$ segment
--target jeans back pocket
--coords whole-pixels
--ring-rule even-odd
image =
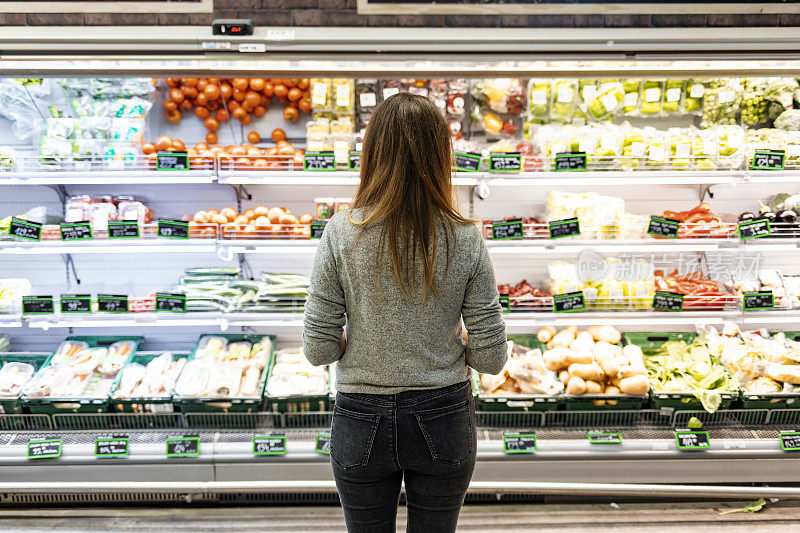
[[[366,467],[368,462],[374,440],[378,427],[380,415],[373,413],[360,413],[343,408],[335,404],[331,432],[330,458],[340,467],[346,470]]]
[[[451,465],[459,465],[471,456],[476,438],[472,411],[469,404],[470,400],[464,400],[453,405],[437,408],[417,411],[414,413],[427,444],[431,455],[435,463]]]

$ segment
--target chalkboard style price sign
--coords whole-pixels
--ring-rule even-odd
[[[676,441],[678,449],[685,450],[701,450],[710,448],[710,444],[708,432],[704,431],[684,431],[676,433]]]
[[[555,239],[573,236],[580,236],[580,226],[578,218],[571,218],[562,220],[549,222],[549,231],[550,239]]]
[[[91,296],[88,294],[62,294],[60,300],[60,305],[61,313],[91,313]]]
[[[161,311],[177,313],[186,313],[186,297],[184,294],[162,293],[157,293],[156,298],[156,311]]]
[[[800,451],[800,432],[781,432],[780,435],[780,439],[781,449],[785,451]]]
[[[171,220],[166,220],[162,219],[157,221],[157,236],[162,237],[176,239],[189,239],[189,225],[187,221]]]
[[[554,311],[557,313],[564,312],[585,310],[585,303],[583,291],[575,291],[577,292],[566,293],[553,296]]]
[[[679,230],[680,221],[653,215],[650,219],[647,232],[650,235],[669,238],[677,238]]]
[[[331,439],[330,435],[324,434],[320,434],[316,436],[315,451],[321,454],[330,455],[330,447]]]
[[[772,291],[760,291],[758,292],[747,292],[743,294],[743,304],[744,310],[769,310],[774,309],[774,297]]]
[[[306,152],[304,156],[304,170],[309,171],[336,171],[336,164],[335,153],[332,151],[313,151],[311,152]]]
[[[27,449],[27,459],[37,459],[56,458],[61,456],[62,450],[62,439],[47,439],[45,440],[33,440],[28,442]]]
[[[587,155],[583,152],[566,152],[562,153],[558,153],[555,158],[554,170],[557,172],[572,171],[585,171],[587,168]]]
[[[125,313],[129,312],[128,295],[121,295],[99,294],[97,298],[99,312],[118,313]]]
[[[348,155],[348,169],[351,171],[355,171],[360,170],[361,162],[361,152],[355,151],[350,151]]]
[[[199,449],[200,439],[196,436],[187,436],[183,437],[168,438],[166,441],[166,457],[189,457],[199,455]]]
[[[108,235],[109,239],[138,238],[140,235],[138,222],[130,221],[122,221],[114,222],[108,221]]]
[[[159,152],[156,157],[156,169],[160,171],[185,171],[190,169],[189,158],[187,152]]]
[[[22,299],[23,314],[29,315],[54,314],[54,300],[52,296],[47,295],[45,296],[23,296]]]
[[[91,222],[85,221],[86,222],[81,222],[65,224],[59,226],[61,241],[89,240],[93,238],[91,226]]]
[[[456,170],[460,172],[476,172],[480,171],[481,165],[481,154],[468,152],[455,152],[455,162]]]
[[[327,222],[325,221],[312,221],[310,224],[310,239],[321,239]]]
[[[14,217],[12,217],[9,228],[9,235],[15,237],[27,240],[37,241],[41,241],[42,224]]]
[[[756,170],[783,170],[785,163],[785,151],[781,150],[755,150],[751,165],[751,169]]]
[[[112,458],[125,457],[129,455],[129,438],[125,437],[116,437],[114,438],[100,438],[95,441],[95,448],[94,455],[98,458]]]
[[[502,310],[502,312],[510,312],[510,296],[507,294],[500,294],[499,296],[499,300]]]
[[[656,291],[653,301],[652,306],[656,310],[674,311],[678,312],[682,310],[685,296],[683,294],[664,291]]]
[[[492,222],[491,231],[492,231],[491,236],[492,240],[497,240],[520,239],[524,237],[523,221],[520,219]]]
[[[277,436],[255,436],[253,439],[253,455],[286,455],[286,443],[287,437],[282,435]]]
[[[491,153],[489,168],[491,172],[520,172],[522,168],[521,158],[522,159],[521,153],[517,152],[510,152],[506,153]]]
[[[508,454],[529,454],[536,453],[537,449],[537,444],[536,435],[532,433],[515,433],[511,434],[503,434],[503,451]]]
[[[737,226],[740,240],[746,240],[755,238],[768,237],[771,233],[770,221],[766,219],[756,219],[739,222]]]

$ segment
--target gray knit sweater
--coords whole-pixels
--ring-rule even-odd
[[[324,230],[315,259],[304,319],[303,343],[305,355],[314,366],[337,362],[336,385],[338,391],[352,393],[391,394],[408,390],[438,388],[462,382],[470,377],[462,335],[462,317],[468,333],[469,364],[479,372],[498,374],[506,362],[506,336],[492,264],[479,229],[473,225],[454,225],[455,241],[450,243],[450,261],[445,274],[446,250],[443,229],[438,230],[436,280],[442,283],[440,297],[431,294],[426,301],[408,299],[403,296],[392,274],[388,254],[384,254],[380,265],[376,260],[381,227],[375,224],[363,230],[350,222],[345,211],[333,217]],[[346,349],[340,360],[342,331],[346,324]],[[353,210],[354,221],[361,215],[358,210]]]

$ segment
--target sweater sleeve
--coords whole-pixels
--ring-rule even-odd
[[[340,283],[332,243],[335,231],[330,222],[320,241],[315,257],[304,315],[303,343],[304,353],[309,362],[314,365],[330,364],[338,360],[341,354],[341,341],[345,324],[345,303],[344,292]]]
[[[493,267],[485,244],[481,238],[476,268],[472,276],[468,281],[462,308],[462,317],[468,334],[469,364],[480,373],[497,374],[501,372],[507,359],[506,348],[506,334]]]

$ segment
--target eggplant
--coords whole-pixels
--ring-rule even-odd
[[[792,210],[780,210],[776,215],[776,222],[789,223],[793,223],[797,221],[797,214]]]
[[[770,222],[774,222],[776,218],[776,214],[771,211],[767,211],[762,213],[761,214],[758,218],[761,219],[766,219],[770,221]]]
[[[739,215],[738,220],[740,221],[751,220],[757,217],[756,216],[755,214],[751,212],[744,212]]]

